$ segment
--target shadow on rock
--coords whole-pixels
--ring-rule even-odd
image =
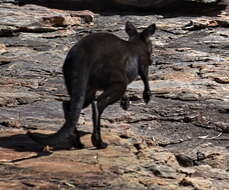
[[[51,152],[42,152],[42,146],[41,146],[34,142],[25,134],[16,134],[16,135],[1,137],[0,138],[0,147],[4,148],[11,149],[18,152],[34,152],[38,154],[29,157],[25,157],[17,159],[7,161],[7,163],[14,163],[26,160],[28,160],[44,156],[47,156],[51,154]]]
[[[20,152],[42,152],[44,147],[44,146],[41,145],[35,142],[26,134],[17,134],[15,135],[0,137],[0,147],[1,147],[14,150]],[[79,131],[80,137],[85,136],[83,135],[89,134],[89,132]]]
[[[6,162],[14,163],[22,161],[28,160],[45,156],[48,156],[52,154],[52,151],[47,150],[44,146],[40,145],[35,142],[26,134],[17,134],[15,135],[0,137],[0,147],[8,149],[11,149],[17,152],[35,152],[35,155],[27,157],[20,158],[8,161]],[[88,134],[88,132],[78,131],[80,132],[80,136],[84,136],[84,135]]]
[[[40,152],[42,150],[42,146],[32,141],[27,134],[16,134],[16,135],[0,137],[0,147],[11,149],[16,150],[14,151],[25,152]]]

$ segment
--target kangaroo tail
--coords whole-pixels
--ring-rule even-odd
[[[83,107],[85,99],[88,81],[89,71],[87,67],[86,69],[86,65],[82,64],[80,68],[76,69],[72,69],[75,70],[70,72],[72,73],[68,73],[67,69],[64,68],[64,73],[66,85],[68,89],[69,93],[71,99],[70,100],[69,109],[67,115],[68,115],[66,121],[65,125],[57,132],[60,133],[65,133],[65,131],[69,132],[73,132],[78,121],[80,116],[80,113]]]
[[[50,146],[56,149],[64,149],[74,147],[81,147],[82,145],[79,139],[79,135],[75,127],[79,119],[81,110],[83,106],[85,98],[88,80],[89,75],[89,71],[85,64],[82,63],[80,66],[76,63],[70,62],[72,61],[66,59],[63,70],[66,84],[70,95],[70,103],[68,113],[68,115],[64,124],[56,133],[52,134],[48,134],[32,133],[28,132],[28,135],[36,142],[44,146]]]

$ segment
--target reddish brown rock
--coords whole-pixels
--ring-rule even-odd
[[[85,12],[81,12],[73,14],[71,14],[65,11],[59,11],[54,9],[50,9],[43,7],[35,5],[25,5],[21,7],[16,6],[8,4],[0,4],[0,15],[1,19],[0,24],[0,36],[9,36],[13,35],[18,32],[47,32],[56,31],[65,27],[69,26],[73,26],[81,24],[81,17],[85,17],[87,22],[93,22],[93,14],[91,13],[89,14]]]
[[[226,12],[216,17],[187,17],[179,16],[166,18],[160,15],[113,15],[105,16],[97,13],[93,19],[93,15],[86,11],[80,12],[48,9],[43,7],[28,5],[22,8],[15,5],[0,3],[1,24],[0,53],[0,181],[0,189],[102,189],[139,190],[149,189],[166,190],[219,189],[228,189],[228,119],[229,98],[228,83],[222,81],[228,76],[228,40],[229,32],[226,24],[211,25],[220,20],[227,24]],[[131,104],[128,111],[121,110],[119,103],[110,106],[105,110],[102,119],[102,134],[105,140],[109,145],[107,149],[95,150],[90,141],[92,127],[90,107],[82,111],[79,125],[85,149],[75,150],[52,151],[47,147],[41,147],[29,139],[26,134],[27,130],[39,130],[43,133],[50,133],[58,130],[64,124],[64,116],[61,102],[68,99],[62,75],[62,66],[68,50],[80,39],[87,34],[97,32],[112,32],[123,39],[127,37],[123,28],[126,20],[132,21],[140,30],[153,22],[157,23],[158,28],[153,40],[154,63],[150,67],[150,84],[153,94],[152,101],[146,105],[142,102],[142,82],[138,80],[132,83],[128,88]],[[192,20],[195,26],[199,20],[204,27],[191,31],[184,28]],[[182,167],[183,162],[178,162],[175,155],[184,155],[182,161],[187,158],[191,162]],[[89,13],[89,20],[94,20],[92,24],[85,23],[83,19],[79,26],[78,18],[86,18]]]

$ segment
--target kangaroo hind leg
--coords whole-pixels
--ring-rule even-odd
[[[130,106],[131,102],[127,94],[124,94],[120,101],[120,105],[123,110],[128,110],[129,106]]]
[[[107,106],[112,104],[119,100],[123,95],[125,92],[126,88],[126,84],[124,83],[119,82],[112,85],[103,92],[97,99],[97,101],[93,101],[92,104],[92,109],[93,129],[93,133],[91,138],[92,142],[93,145],[99,149],[106,148],[107,146],[107,144],[106,143],[102,141],[101,134],[100,118],[104,110]]]
[[[83,108],[85,108],[92,103],[92,102],[95,98],[96,90],[92,89],[88,89],[86,95],[83,106]],[[66,100],[67,101],[63,101],[63,104],[64,116],[67,121],[68,117],[70,110],[70,101]]]

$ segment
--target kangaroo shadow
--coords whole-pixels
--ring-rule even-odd
[[[6,136],[0,137],[0,147],[9,149],[13,150],[17,152],[34,152],[38,154],[30,157],[17,159],[9,161],[14,163],[17,162],[27,160],[44,156],[47,156],[52,154],[52,152],[44,152],[43,149],[44,147],[41,145],[35,142],[26,134],[15,134],[17,135]],[[80,137],[85,136],[83,135],[89,134],[89,132],[79,131]]]

